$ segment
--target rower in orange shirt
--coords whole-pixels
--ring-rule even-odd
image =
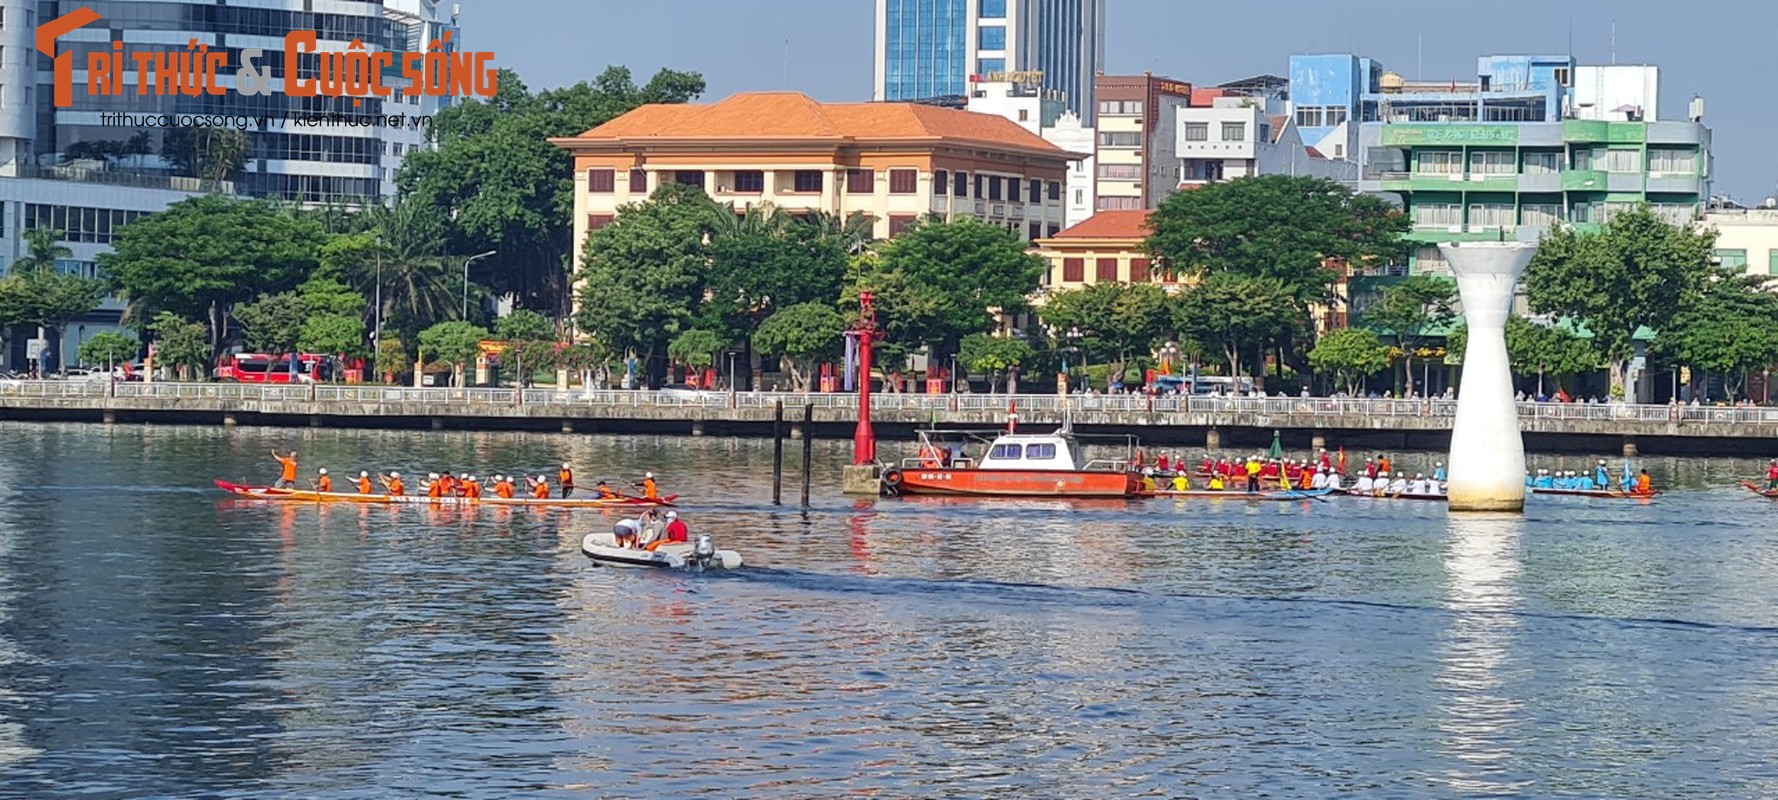
[[[643,484],[644,498],[651,501],[659,499],[658,487],[656,483],[652,471],[645,473]]]
[[[473,476],[466,476],[462,481],[462,496],[467,499],[480,499],[482,492],[478,479]]]
[[[550,490],[545,476],[540,475],[535,479],[526,478],[531,486],[533,498],[546,500],[550,498]]]
[[[277,451],[270,451],[275,459],[281,466],[281,476],[274,484],[274,488],[282,488],[295,489],[298,471],[297,464],[297,453],[291,450],[287,456],[280,456]]]
[[[559,472],[558,477],[562,498],[568,498],[574,490],[573,477],[572,471],[568,463],[563,463]]]
[[[325,468],[318,469],[318,476],[316,488],[318,492],[327,493],[333,492],[333,486],[331,478]]]
[[[514,488],[512,483],[509,478],[499,475],[495,475],[494,491],[496,496],[505,499],[509,499],[513,497],[514,493]]]
[[[384,486],[387,493],[392,496],[400,496],[404,495],[405,487],[398,472],[391,472],[387,478],[380,478]]]
[[[443,496],[445,489],[445,482],[438,473],[431,473],[426,482],[426,495],[428,498],[437,499]]]
[[[620,498],[619,494],[609,486],[606,481],[602,480],[598,482],[596,489],[599,493],[599,498],[605,500],[615,500]]]
[[[367,471],[361,471],[356,481],[357,488],[360,494],[368,495],[372,493],[372,484]]]
[[[1635,494],[1642,495],[1651,495],[1653,491],[1651,478],[1645,469],[1641,469],[1636,479],[1636,485]]]

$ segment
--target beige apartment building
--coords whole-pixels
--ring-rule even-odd
[[[665,181],[700,186],[717,201],[741,208],[767,203],[793,214],[824,212],[845,218],[858,211],[872,218],[875,238],[892,237],[926,214],[947,220],[967,215],[1004,227],[1029,241],[1060,232],[1064,219],[1063,185],[1070,163],[1087,155],[1066,152],[1003,117],[913,103],[822,104],[800,93],[742,93],[714,104],[646,105],[575,137],[550,140],[574,155],[575,242],[612,221],[624,205],[639,202]]]

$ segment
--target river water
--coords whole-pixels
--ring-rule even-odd
[[[1652,474],[1684,490],[1644,503],[1535,498],[1522,517],[1450,519],[1436,504],[1342,499],[1285,503],[1158,501],[1129,503],[855,501],[835,492],[846,444],[819,441],[812,511],[770,506],[770,443],[729,439],[0,424],[0,569],[0,797],[931,797],[1753,797],[1778,795],[1778,505],[1731,486],[1752,462],[1648,460]],[[571,460],[583,484],[654,470],[687,506],[687,521],[747,556],[748,570],[704,577],[595,568],[577,550],[579,536],[610,524],[600,513],[289,507],[225,500],[210,478],[269,480],[271,447],[299,449],[304,468],[547,472]],[[785,499],[796,505],[800,443],[789,442]]]

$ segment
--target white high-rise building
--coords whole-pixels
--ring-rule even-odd
[[[971,78],[1001,81],[1019,75],[1017,82],[1037,86],[1045,98],[1060,99],[1068,110],[1090,123],[1093,113],[1093,80],[1104,67],[1105,0],[876,0],[873,98],[882,102],[968,96]]]

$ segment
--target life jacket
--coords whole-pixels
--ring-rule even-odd
[[[319,492],[330,493],[334,490],[330,476],[323,475],[319,477],[317,484],[317,489]]]
[[[294,483],[297,478],[297,461],[293,458],[284,457],[278,459],[282,466],[281,475],[281,480]]]
[[[442,479],[428,482],[426,496],[430,498],[439,498],[443,496],[444,490],[444,483]]]
[[[389,480],[388,486],[388,490],[391,495],[399,496],[404,494],[405,487],[402,481],[398,478]]]
[[[513,485],[508,481],[498,481],[495,486],[495,492],[498,497],[505,498],[509,498],[513,497]]]
[[[934,469],[942,467],[943,463],[943,454],[934,446],[930,444],[921,445],[918,455],[922,468]]]
[[[620,496],[616,492],[607,485],[601,485],[599,488],[601,499],[616,499]]]
[[[550,494],[547,484],[539,482],[533,487],[532,494],[534,498],[543,499],[549,498]]]
[[[359,477],[356,482],[359,492],[367,495],[372,493],[372,483],[368,477]]]
[[[481,489],[478,482],[469,482],[464,484],[463,489],[463,497],[474,499],[481,497]]]
[[[657,484],[653,478],[645,478],[643,485],[645,499],[654,500],[659,497]]]
[[[565,486],[569,486],[573,485],[572,473],[569,469],[564,469],[559,471],[558,479],[560,483]]]

